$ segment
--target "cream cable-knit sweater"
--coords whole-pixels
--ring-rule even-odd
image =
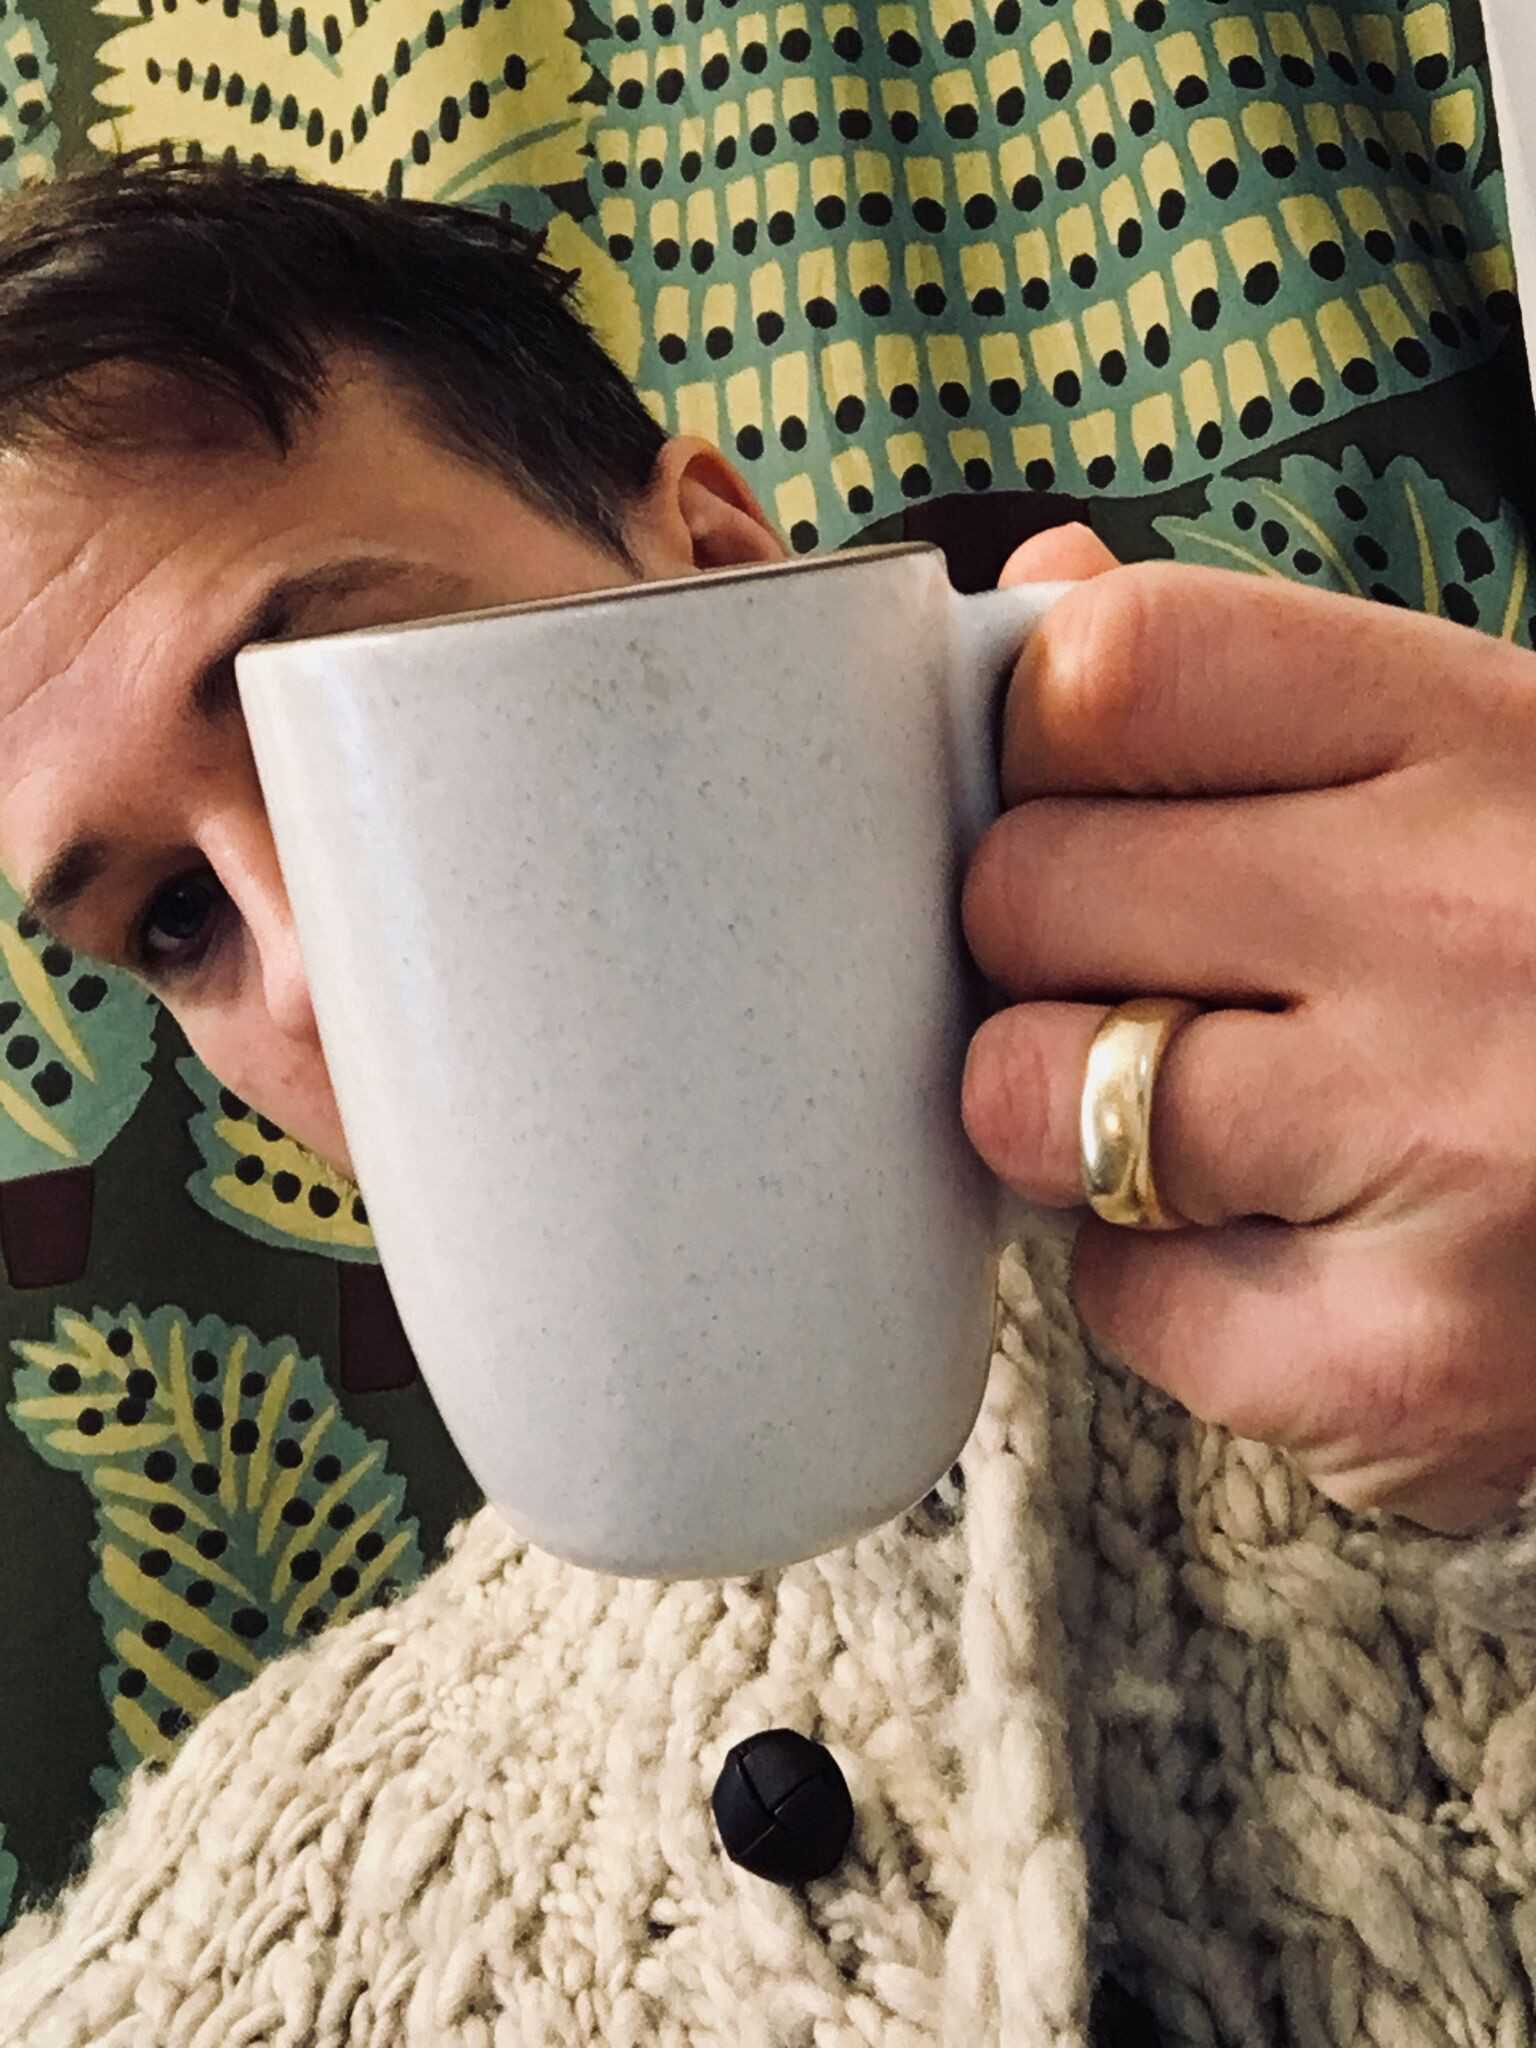
[[[1148,2001],[1169,2044],[1510,2048],[1532,2040],[1536,1918],[1536,1647],[1481,1634],[1436,1601],[1433,1576],[1453,1547],[1332,1512],[1276,1456],[1208,1430],[1086,1353],[1065,1301],[1065,1237],[1043,1223],[1004,1267],[997,1353],[986,1405],[960,1468],[920,1511],[849,1550],[762,1581],[659,1587],[589,1576],[518,1544],[489,1511],[461,1529],[447,1561],[416,1592],[283,1658],[201,1724],[168,1770],[136,1778],[77,1887],[0,1942],[0,2040],[17,2048],[594,2048],[1038,2048],[1087,2040],[1088,1984],[1101,1960]],[[847,1772],[859,1820],[848,1861],[802,1894],[773,1889],[730,1865],[715,1840],[708,1796],[726,1750],[746,1734],[785,1723],[828,1743]]]

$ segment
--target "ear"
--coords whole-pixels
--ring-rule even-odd
[[[629,541],[646,577],[663,578],[785,558],[787,551],[747,483],[719,451],[700,438],[679,436],[663,444],[649,488],[631,518]]]

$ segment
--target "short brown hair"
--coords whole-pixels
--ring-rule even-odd
[[[626,557],[625,514],[649,483],[664,436],[630,385],[571,307],[572,274],[544,260],[539,237],[486,213],[406,199],[373,197],[235,163],[168,162],[146,150],[0,201],[0,444],[101,448],[150,442],[142,406],[118,402],[125,381],[95,374],[117,368],[163,379],[223,419],[243,416],[286,453],[301,422],[320,408],[337,351],[358,352],[395,376],[424,426],[445,445],[488,468],[545,511]]]

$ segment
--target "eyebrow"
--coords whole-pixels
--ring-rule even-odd
[[[442,599],[448,609],[467,595],[468,586],[461,577],[395,556],[342,557],[273,583],[248,611],[222,648],[202,664],[193,680],[188,701],[194,716],[203,724],[216,724],[239,709],[234,656],[252,642],[292,637],[306,610],[323,599],[333,601],[409,577]],[[75,836],[46,861],[23,906],[21,918],[52,931],[95,886],[114,861],[112,844],[96,835]]]

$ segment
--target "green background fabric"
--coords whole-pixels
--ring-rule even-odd
[[[1272,6],[1225,0],[921,0],[916,4],[678,4],[353,0],[332,10],[257,0],[0,0],[0,188],[140,143],[257,158],[356,186],[510,210],[580,273],[588,313],[669,429],[707,433],[735,456],[797,551],[900,530],[944,538],[963,580],[985,580],[1017,537],[1083,515],[1123,557],[1168,555],[1410,604],[1531,644],[1531,428],[1477,12],[1471,4]],[[0,1352],[10,1381],[0,1447],[0,1916],[64,1877],[126,1768],[165,1756],[187,1726],[285,1644],[420,1574],[478,1495],[414,1369],[356,1195],[200,1068],[167,1015],[130,983],[18,926],[16,898],[0,893]]]

